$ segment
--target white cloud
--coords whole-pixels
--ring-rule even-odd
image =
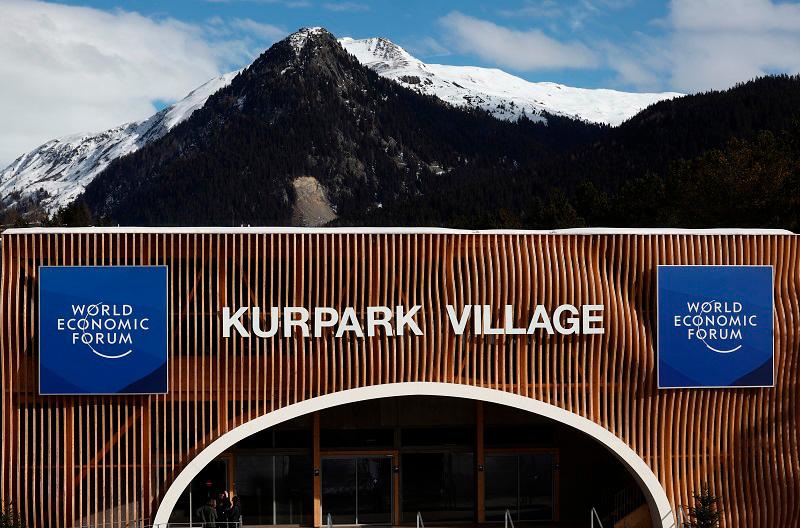
[[[769,0],[675,0],[671,4],[670,18],[674,27],[684,30],[737,31],[797,31],[800,26],[800,5],[788,3],[775,3]]]
[[[578,2],[567,2],[555,0],[526,0],[517,8],[501,9],[497,12],[502,16],[513,18],[523,17],[538,20],[547,19],[551,21],[560,22],[573,31],[582,30],[587,22],[602,16],[610,11],[630,7],[635,0],[582,0]],[[551,26],[556,30],[560,29],[561,24],[551,22]]]
[[[585,45],[577,41],[562,42],[547,36],[540,29],[532,29],[525,31],[513,30],[488,21],[465,15],[459,12],[451,12],[439,20],[447,32],[451,46],[465,53],[471,53],[502,66],[518,70],[535,70],[561,68],[592,68],[598,66],[598,56]]]
[[[671,5],[669,21],[673,30],[669,38],[668,59],[671,64],[671,83],[680,89],[691,91],[713,88],[726,88],[740,81],[773,72],[800,73],[800,4],[779,4],[766,0],[738,0],[733,2],[721,0],[674,0]]]
[[[433,37],[428,36],[420,38],[408,39],[408,43],[404,46],[415,55],[423,58],[442,57],[447,56],[451,54],[450,50]]]
[[[555,0],[526,0],[521,6],[514,8],[505,8],[498,11],[500,15],[511,18],[521,17],[542,18],[562,18],[565,14],[565,7],[563,3],[560,3]]]
[[[661,55],[649,53],[644,50],[653,50],[655,46],[653,39],[646,39],[647,44],[636,45],[633,50],[608,42],[603,42],[598,45],[604,56],[609,69],[617,73],[611,84],[617,86],[621,85],[627,87],[632,86],[639,90],[656,91],[665,89],[663,72],[666,68]]]
[[[337,12],[363,12],[371,10],[368,5],[362,3],[349,1],[342,1],[340,2],[331,2],[323,3],[322,7],[327,10]]]
[[[800,73],[800,3],[777,3],[767,0],[672,0],[667,18],[658,22],[658,27],[665,30],[665,34],[657,38],[642,36],[637,46],[608,58],[609,67],[617,70],[620,80],[641,87],[654,85],[653,79],[660,79],[661,86],[688,92],[727,88],[739,82],[770,73]]]
[[[224,3],[222,4],[236,3],[271,4],[275,4],[290,8],[304,8],[311,7],[311,2],[307,0],[204,0],[209,3]]]
[[[235,69],[248,63],[272,43],[284,37],[287,33],[284,29],[271,24],[260,23],[251,19],[241,18],[225,19],[215,16],[202,25],[202,32],[211,49],[223,64],[223,68],[227,70]]]
[[[278,38],[277,28],[243,20],[199,26],[183,23],[173,19],[155,19],[122,10],[109,11],[31,1],[5,0],[0,5],[0,166],[4,166],[22,153],[52,138],[78,132],[103,130],[126,122],[147,117],[155,111],[154,102],[179,99],[200,84],[250,58],[252,53],[263,48],[255,42]]]
[[[557,29],[565,25],[570,28],[571,39],[549,37],[537,28],[519,31],[456,12],[451,13],[440,20],[450,38],[448,45],[453,49],[475,55],[504,67],[525,71],[533,71],[551,68],[601,68],[616,72],[615,85],[643,90],[674,90],[686,92],[728,88],[738,82],[771,73],[800,73],[800,4],[767,0],[670,0],[667,17],[653,22],[625,42],[610,42],[594,31],[590,34],[582,29],[585,20],[597,13],[630,6],[630,0],[589,0],[567,5],[549,0],[529,0],[516,10],[499,11],[503,16],[534,19],[555,28],[552,33],[565,34]]]
[[[286,35],[286,31],[274,25],[257,22],[251,19],[235,18],[228,24],[233,28],[242,32],[249,34],[267,41],[274,41],[279,39]]]

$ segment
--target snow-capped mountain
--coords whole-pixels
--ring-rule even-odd
[[[659,93],[632,93],[606,89],[581,89],[550,82],[530,82],[497,69],[466,66],[454,66],[424,63],[399,46],[384,38],[353,39],[346,37],[338,41],[363,64],[382,76],[392,79],[405,86],[423,93],[434,96],[456,106],[478,107],[501,119],[515,119],[524,114],[533,119],[542,119],[542,112],[616,126],[653,103],[683,95],[671,92]]]
[[[387,39],[379,38],[362,39],[342,38],[338,42],[361,63],[382,76],[414,90],[436,97],[455,106],[477,107],[488,111],[497,118],[511,120],[523,115],[535,120],[544,120],[543,112],[572,117],[592,122],[616,125],[657,101],[682,95],[675,93],[644,94],[574,88],[553,83],[532,83],[497,69],[426,64]],[[79,134],[52,140],[21,156],[0,172],[0,207],[28,201],[39,204],[49,215],[70,203],[81,194],[87,185],[115,159],[138,150],[146,144],[161,137],[204,105],[208,97],[229,84],[239,71],[213,79],[194,90],[185,98],[142,121],[129,123],[98,133]],[[310,37],[326,30],[319,28],[306,28],[289,36],[288,40],[298,53]]]
[[[129,123],[97,133],[78,134],[52,140],[21,156],[0,172],[0,205],[11,205],[22,200],[33,199],[50,214],[73,201],[95,177],[116,158],[136,151],[146,144],[161,137],[204,105],[209,96],[230,83],[239,71],[226,74],[208,81],[174,104],[163,109],[146,120]]]

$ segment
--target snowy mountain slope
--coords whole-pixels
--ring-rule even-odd
[[[390,41],[382,38],[355,39],[343,38],[338,41],[362,63],[382,76],[392,79],[405,86],[423,93],[435,96],[453,105],[475,107],[483,109],[500,119],[514,119],[524,114],[533,120],[545,112],[616,126],[653,103],[683,95],[678,93],[631,93],[605,89],[588,89],[576,88],[549,82],[532,83],[498,69],[464,66],[453,66],[424,63]]]
[[[129,123],[98,133],[77,134],[52,140],[21,156],[0,172],[0,204],[5,206],[29,199],[39,203],[50,215],[71,202],[82,193],[85,186],[113,160],[137,150],[147,143],[161,137],[203,105],[209,96],[230,83],[238,72],[231,72],[209,81],[194,90],[183,99],[163,109],[146,120]]]

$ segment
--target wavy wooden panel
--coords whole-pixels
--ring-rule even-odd
[[[289,404],[352,387],[408,381],[430,381],[468,384],[508,391],[551,403],[597,422],[625,441],[652,467],[674,505],[690,503],[692,491],[708,481],[724,502],[724,526],[780,527],[800,525],[800,462],[799,447],[800,259],[796,235],[618,235],[317,233],[229,234],[91,233],[4,234],[0,299],[2,392],[0,459],[0,496],[21,505],[31,527],[123,522],[152,517],[160,497],[180,469],[210,441],[239,424]],[[38,265],[167,264],[170,277],[170,389],[168,395],[124,397],[39,397],[37,385],[36,329]],[[657,390],[655,377],[656,269],[657,264],[772,264],[775,268],[775,315],[776,385],[775,389]],[[222,339],[219,314],[221,306],[280,305],[359,307],[376,304],[426,305],[418,320],[426,335],[370,338]],[[532,340],[519,336],[455,337],[446,322],[445,304],[511,304],[524,320],[534,304],[556,304],[605,303],[605,335],[590,339],[573,336],[547,336]]]

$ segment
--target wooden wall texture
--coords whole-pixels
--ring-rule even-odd
[[[18,503],[33,527],[73,526],[151,518],[166,487],[192,456],[220,434],[255,417],[294,402],[348,388],[392,382],[427,381],[468,384],[509,391],[548,402],[597,422],[628,443],[652,467],[674,505],[690,503],[690,495],[706,480],[723,499],[725,527],[800,527],[800,391],[800,246],[797,235],[632,235],[269,233],[206,234],[124,233],[81,234],[65,232],[3,234],[1,315],[2,395],[0,498]],[[121,397],[39,397],[37,385],[37,265],[167,264],[170,278],[170,382],[168,395]],[[655,372],[656,264],[774,264],[776,388],[772,389],[657,390]],[[425,304],[424,337],[223,339],[220,330],[220,306],[364,306],[372,304]],[[453,336],[445,319],[444,304],[513,304],[520,315],[539,302],[551,306],[569,302],[606,304],[604,336],[557,336],[534,340]]]

